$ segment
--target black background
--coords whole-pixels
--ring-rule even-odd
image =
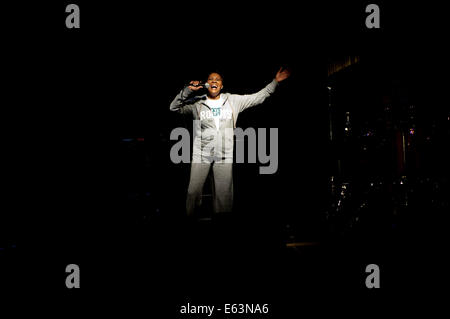
[[[377,2],[381,9],[381,29],[367,29],[364,22],[366,2],[343,3],[261,2],[240,2],[158,3],[131,1],[79,1],[82,27],[78,30],[65,28],[65,1],[4,4],[2,11],[4,98],[5,201],[4,234],[18,243],[12,256],[5,259],[5,281],[21,295],[28,292],[84,313],[88,304],[100,312],[121,309],[163,318],[177,318],[177,308],[188,301],[200,304],[238,302],[274,304],[274,318],[282,318],[281,312],[301,314],[305,311],[355,313],[393,308],[400,312],[408,310],[408,302],[432,290],[418,287],[438,281],[444,268],[434,266],[441,252],[439,243],[427,234],[441,235],[438,222],[419,214],[400,236],[399,244],[376,232],[359,246],[346,250],[331,245],[325,254],[304,253],[307,260],[298,264],[280,251],[280,228],[284,221],[295,219],[306,239],[313,239],[321,231],[320,216],[326,205],[327,179],[335,167],[327,140],[328,128],[327,64],[338,56],[353,55],[362,56],[361,81],[354,82],[355,112],[359,101],[371,101],[371,97],[396,85],[407,88],[410,100],[422,106],[423,118],[437,118],[446,113],[446,80],[448,62],[444,48],[446,39],[442,12],[438,5]],[[183,206],[183,195],[187,185],[188,166],[171,164],[168,157],[171,143],[168,139],[172,127],[186,126],[185,120],[169,112],[168,105],[183,86],[192,79],[203,79],[211,69],[224,71],[226,91],[240,94],[256,92],[271,80],[280,66],[290,66],[293,75],[268,102],[241,115],[238,124],[242,127],[279,127],[279,169],[273,176],[258,175],[256,165],[241,165],[236,168],[236,201],[242,216],[241,234],[246,241],[242,248],[204,255],[184,242],[189,237],[177,222]],[[384,289],[373,291],[364,288],[364,266],[370,263],[384,265]],[[121,139],[144,137],[143,148],[148,160],[130,159],[120,143]],[[70,263],[80,264],[83,288],[77,291],[65,289],[65,266]],[[443,140],[434,158],[424,168],[430,175],[448,176]],[[129,193],[141,187],[152,193],[152,201],[130,200]],[[142,211],[158,206],[161,212],[155,223],[142,221]],[[402,296],[407,301],[391,300],[391,296]],[[44,303],[43,308],[54,309],[52,302]]]

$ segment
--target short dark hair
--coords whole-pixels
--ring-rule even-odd
[[[223,83],[224,79],[224,76],[222,71],[221,70],[213,69],[212,71],[208,72],[206,76],[206,81],[212,73],[215,73],[219,74],[222,80]]]

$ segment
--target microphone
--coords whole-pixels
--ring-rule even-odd
[[[199,83],[198,85],[190,84],[186,85],[188,86],[192,86],[197,87],[202,86],[206,89],[208,89],[210,87],[209,83]]]

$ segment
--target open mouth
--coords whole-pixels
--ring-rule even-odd
[[[219,87],[215,84],[212,84],[211,87],[211,89],[216,89]]]

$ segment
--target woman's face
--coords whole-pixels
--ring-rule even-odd
[[[211,73],[208,77],[207,82],[209,85],[208,91],[208,95],[213,98],[217,97],[220,93],[221,90],[223,89],[222,78],[219,73]]]

